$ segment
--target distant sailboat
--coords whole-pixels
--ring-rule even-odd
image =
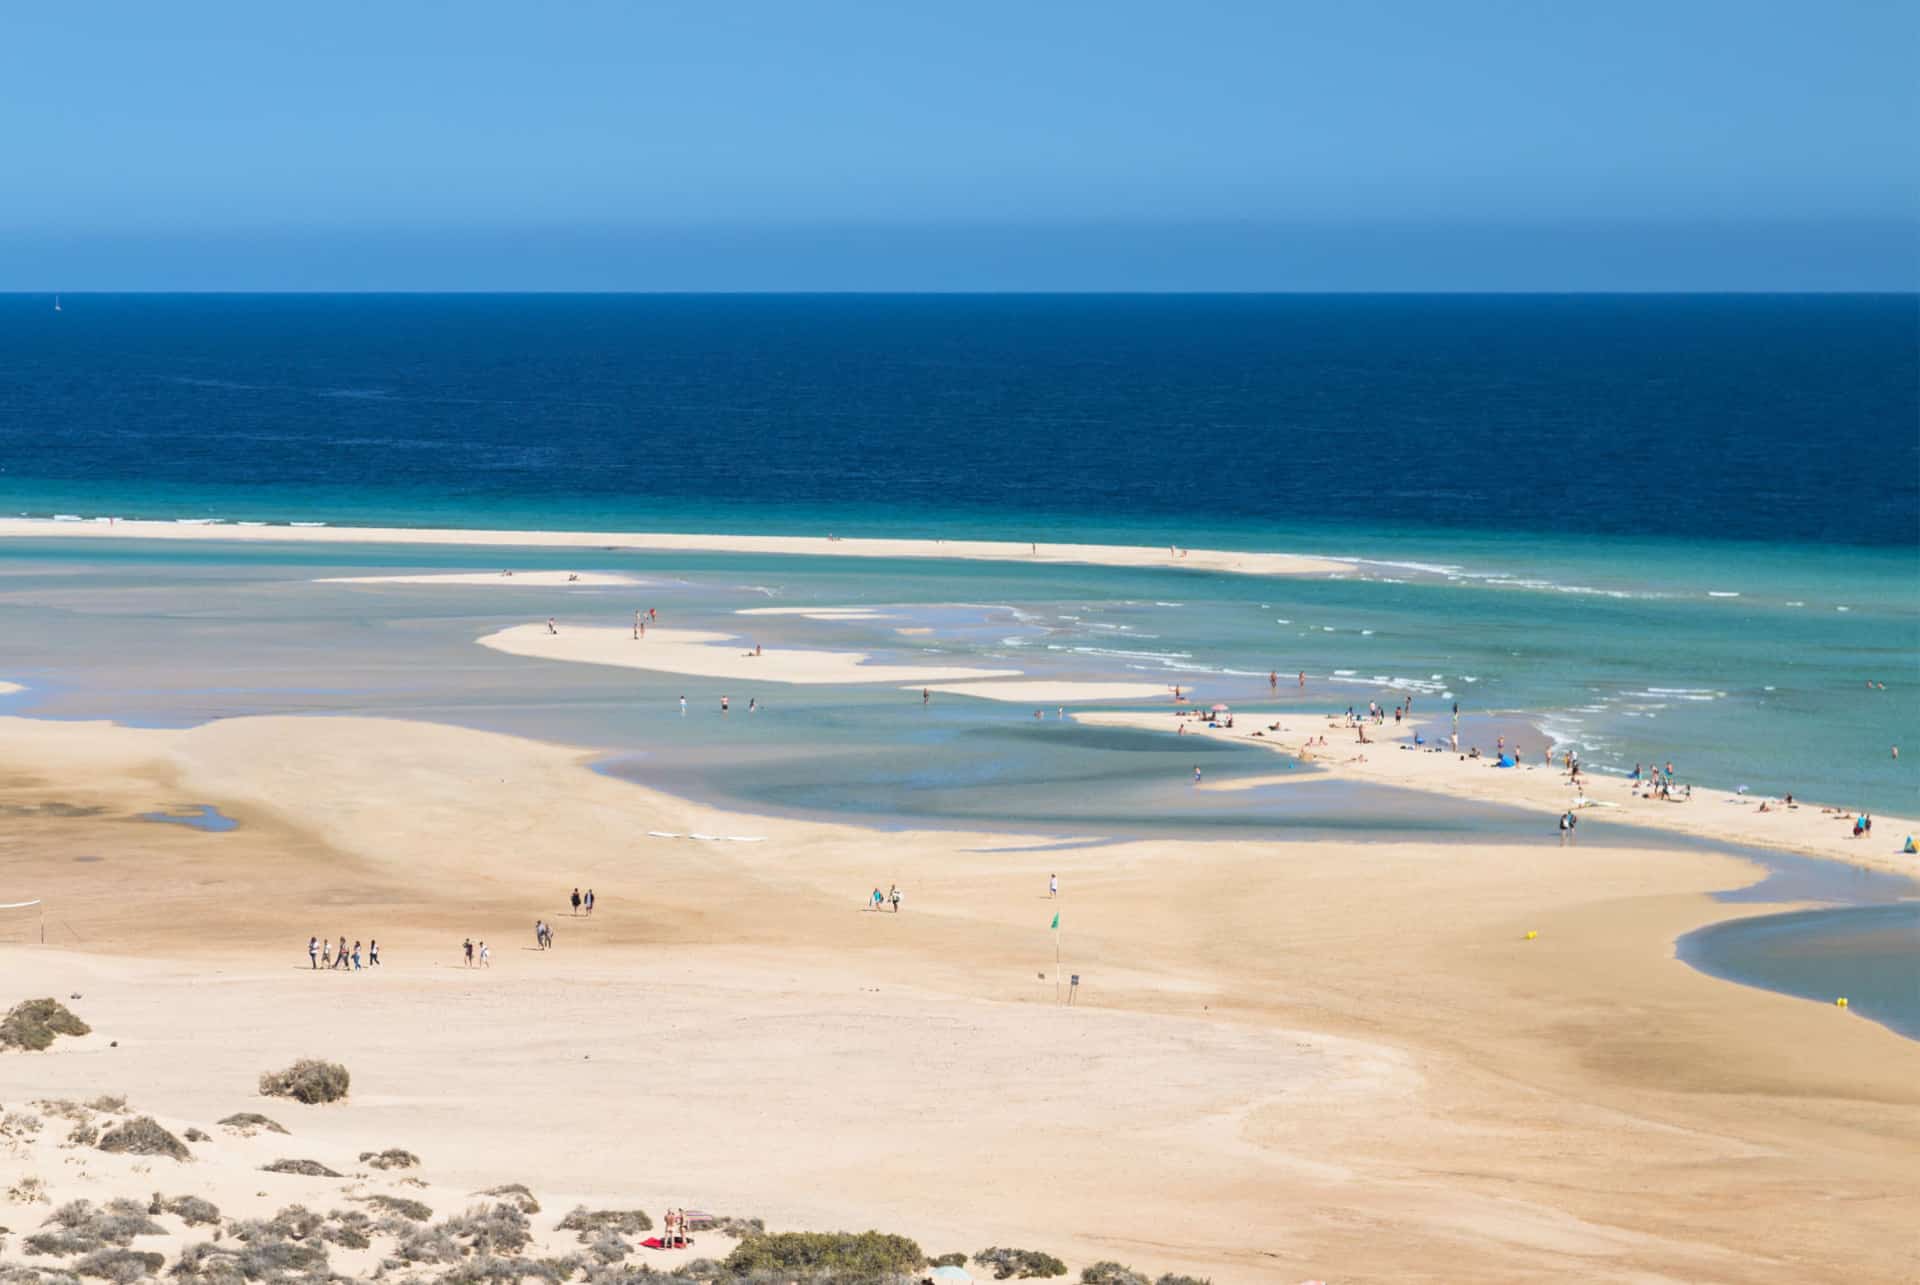
[[[62,311],[60,296],[56,294],[56,296],[53,311],[58,312]]]

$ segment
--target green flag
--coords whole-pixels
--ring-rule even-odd
[[[1060,917],[1058,911],[1053,917],[1051,928],[1053,930],[1058,930],[1060,923]]]

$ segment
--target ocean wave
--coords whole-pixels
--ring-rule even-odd
[[[1736,591],[1708,591],[1707,595],[1711,598],[1738,598],[1742,595]]]

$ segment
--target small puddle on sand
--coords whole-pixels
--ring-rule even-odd
[[[140,814],[139,819],[146,821],[179,824],[210,832],[226,832],[236,829],[239,823],[234,819],[225,815],[212,805],[189,805],[184,809],[176,809],[172,811],[159,811]]]

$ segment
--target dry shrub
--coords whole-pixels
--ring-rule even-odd
[[[996,1280],[1040,1278],[1049,1278],[1066,1274],[1067,1269],[1064,1263],[1054,1256],[1038,1251],[994,1247],[977,1252],[974,1256],[974,1263],[992,1270]]]
[[[350,1074],[343,1065],[314,1059],[301,1059],[282,1071],[262,1073],[259,1080],[259,1092],[264,1096],[288,1097],[306,1104],[328,1103],[347,1097],[350,1085]]]
[[[221,1219],[218,1207],[208,1200],[192,1195],[185,1195],[167,1198],[156,1192],[149,1203],[147,1211],[149,1215],[171,1214],[181,1218],[188,1226],[203,1225],[217,1225]]]
[[[85,1036],[92,1029],[62,1004],[50,997],[21,1002],[13,1007],[0,1022],[0,1049],[11,1048],[33,1051],[42,1051],[49,1047],[56,1036]]]
[[[432,1209],[423,1202],[403,1197],[381,1194],[366,1196],[363,1202],[382,1213],[396,1215],[409,1221],[419,1223],[427,1222],[433,1215]]]
[[[540,1204],[529,1188],[522,1184],[514,1183],[489,1188],[477,1194],[493,1198],[504,1203],[512,1204],[523,1213],[529,1215],[538,1214],[541,1210]]]
[[[618,1211],[614,1210],[591,1211],[579,1205],[557,1224],[557,1229],[577,1231],[580,1243],[585,1244],[595,1236],[603,1232],[634,1233],[649,1231],[654,1226],[650,1217],[641,1210]]]
[[[421,1163],[418,1156],[403,1149],[392,1148],[379,1152],[363,1152],[359,1154],[359,1160],[377,1169],[387,1170],[413,1168]]]
[[[78,1276],[99,1278],[124,1285],[150,1278],[162,1268],[165,1259],[161,1253],[117,1248],[94,1251],[74,1264],[72,1270]]]
[[[320,1177],[338,1178],[344,1176],[339,1173],[314,1160],[306,1159],[280,1159],[262,1167],[263,1171],[275,1173]]]
[[[90,1110],[106,1113],[124,1113],[127,1109],[127,1098],[123,1095],[101,1095],[89,1101],[86,1105]]]
[[[906,1237],[870,1231],[861,1233],[823,1233],[791,1232],[748,1236],[728,1255],[723,1265],[731,1275],[746,1277],[765,1275],[782,1279],[820,1279],[848,1285],[876,1285],[920,1272],[926,1257],[917,1243]]]
[[[190,1152],[183,1142],[150,1117],[142,1116],[128,1120],[106,1132],[99,1139],[98,1148],[106,1152],[144,1155],[163,1155],[179,1161],[190,1159]]]
[[[273,1120],[261,1114],[252,1112],[241,1112],[226,1117],[217,1122],[221,1126],[249,1137],[262,1129],[275,1133],[286,1134],[290,1132]]]
[[[1134,1269],[1113,1261],[1100,1261],[1083,1269],[1080,1278],[1082,1285],[1152,1285],[1150,1278]]]

